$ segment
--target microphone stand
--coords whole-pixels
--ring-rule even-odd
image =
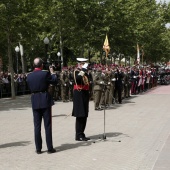
[[[104,129],[103,138],[101,139],[105,140],[106,138],[105,128],[106,122],[106,111],[105,113],[106,107],[106,102],[105,95],[106,89],[106,85],[104,83],[104,90],[103,88],[104,98],[103,96],[104,100]]]
[[[104,84],[104,91],[103,89],[104,93],[104,127],[103,140],[106,140],[105,125],[106,127],[106,111],[105,113],[106,107],[106,101],[105,97],[106,99],[105,95],[106,89],[106,84]],[[105,60],[105,65],[107,66],[106,60],[107,56],[107,52],[104,60]]]

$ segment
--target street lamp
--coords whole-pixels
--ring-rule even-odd
[[[60,58],[61,54],[59,51],[57,54],[58,58],[58,62],[59,60],[59,56]]]
[[[50,41],[49,41],[48,37],[46,37],[44,38],[45,50],[45,57],[47,60],[48,56],[47,58],[48,54],[47,56],[48,50],[48,45]]]
[[[59,52],[57,52],[58,59],[58,63],[60,63],[60,59],[61,53]],[[61,66],[61,64],[59,65]],[[62,62],[62,61],[61,60],[61,62]],[[61,69],[62,69],[63,68],[61,68]]]
[[[17,62],[17,75],[18,73],[18,54],[20,50],[18,46],[15,47]]]

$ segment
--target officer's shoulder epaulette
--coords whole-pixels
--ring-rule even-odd
[[[41,70],[44,71],[48,72],[48,70]]]

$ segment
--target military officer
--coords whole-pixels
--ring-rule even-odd
[[[88,60],[84,58],[77,58],[77,61],[79,61],[78,67],[74,72],[74,82],[73,101],[73,107],[72,116],[76,117],[75,129],[76,133],[75,138],[76,141],[87,141],[91,139],[87,137],[86,136],[84,132],[86,127],[87,119],[89,111],[89,83],[87,71],[87,68],[88,64],[84,62]]]
[[[51,95],[48,92],[48,88],[50,84],[52,84],[56,83],[56,76],[51,66],[50,71],[44,71],[42,70],[43,66],[43,62],[41,58],[35,58],[34,61],[33,65],[35,69],[32,73],[28,74],[27,78],[27,82],[31,92],[31,100],[33,113],[34,121],[34,134],[35,138],[36,152],[37,154],[41,154],[43,152],[41,151],[42,147],[41,127],[42,118],[44,119],[44,123],[46,135],[46,142],[48,150],[47,153],[53,153],[57,151],[53,148],[52,135],[52,120],[51,111],[52,107],[50,106],[54,105],[54,102]]]

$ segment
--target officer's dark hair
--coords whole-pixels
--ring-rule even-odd
[[[38,57],[39,58],[35,58],[34,61],[33,65],[34,67],[35,68],[40,68],[43,64],[43,60],[42,59]]]

